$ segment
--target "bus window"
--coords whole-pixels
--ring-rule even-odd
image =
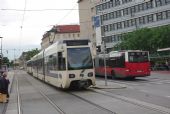
[[[128,54],[129,60],[128,58],[129,62],[148,62],[148,53],[146,52],[129,52]]]
[[[108,61],[109,66],[114,67],[119,67],[124,68],[125,66],[125,56],[123,55],[119,57],[114,57],[109,59],[109,63]]]

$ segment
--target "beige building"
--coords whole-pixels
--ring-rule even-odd
[[[101,41],[105,42],[107,50],[112,50],[116,45],[120,43],[123,39],[122,35],[125,33],[134,31],[134,30],[147,27],[148,28],[156,27],[160,26],[169,25],[170,23],[170,0],[80,0],[78,1],[79,5],[80,25],[80,36],[83,37],[90,36],[88,37],[96,39],[96,45],[101,45]],[[92,18],[95,17],[95,25],[96,25],[97,21],[96,20],[100,20],[98,22],[99,22],[98,26],[94,29],[93,30],[94,26],[92,23]],[[97,19],[96,18],[97,16],[99,18]]]
[[[92,17],[96,14],[95,7],[95,3],[94,1],[96,0],[78,0],[79,9],[79,13],[80,29],[80,38],[84,38],[88,39],[87,38],[91,40],[93,43],[94,41],[94,45],[96,42],[96,36],[95,29],[93,25],[93,19]]]
[[[57,40],[66,39],[80,39],[80,26],[78,25],[56,25],[58,26],[54,26],[50,29],[52,30],[47,31],[43,36],[41,44],[41,49],[45,49],[46,48],[50,45],[57,41]]]

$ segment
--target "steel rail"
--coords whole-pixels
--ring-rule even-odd
[[[113,98],[123,101],[128,103],[133,104],[137,106],[138,106],[148,109],[159,112],[159,113],[166,114],[170,114],[170,109],[162,106],[157,105],[150,103],[149,103],[135,99],[126,97],[124,96],[118,95],[114,95],[113,93],[106,91],[102,90],[98,90],[90,89],[91,91],[96,93],[100,94]]]
[[[59,112],[61,114],[66,114],[63,110],[52,101],[48,96],[43,93],[45,92],[43,92],[37,87],[31,82],[33,81],[27,81],[42,95],[46,100],[47,101],[58,111],[56,112]],[[26,76],[27,80],[29,80],[28,77],[27,78]]]
[[[67,92],[67,93],[76,97],[92,105],[97,107],[98,108],[106,111],[110,114],[117,114],[117,113],[110,110],[99,105],[88,100],[77,95],[71,92]]]
[[[18,114],[22,114],[21,107],[21,101],[19,91],[19,84],[18,77],[16,77],[16,81],[17,89],[16,87],[17,95],[17,104]],[[15,76],[15,75],[14,74],[14,76]]]

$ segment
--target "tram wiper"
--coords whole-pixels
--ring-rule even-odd
[[[86,70],[84,69],[80,72],[82,73]]]

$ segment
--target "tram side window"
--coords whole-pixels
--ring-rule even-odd
[[[57,66],[58,68],[57,63],[57,54],[52,54],[54,55],[50,55],[48,58],[48,62],[47,65],[49,70],[57,70],[58,69]]]
[[[43,59],[39,59],[37,62],[37,65],[39,73],[43,74],[41,73],[43,73],[43,66],[42,68],[43,64]]]
[[[65,58],[63,57],[62,52],[58,52],[58,69],[61,70],[66,70]]]

